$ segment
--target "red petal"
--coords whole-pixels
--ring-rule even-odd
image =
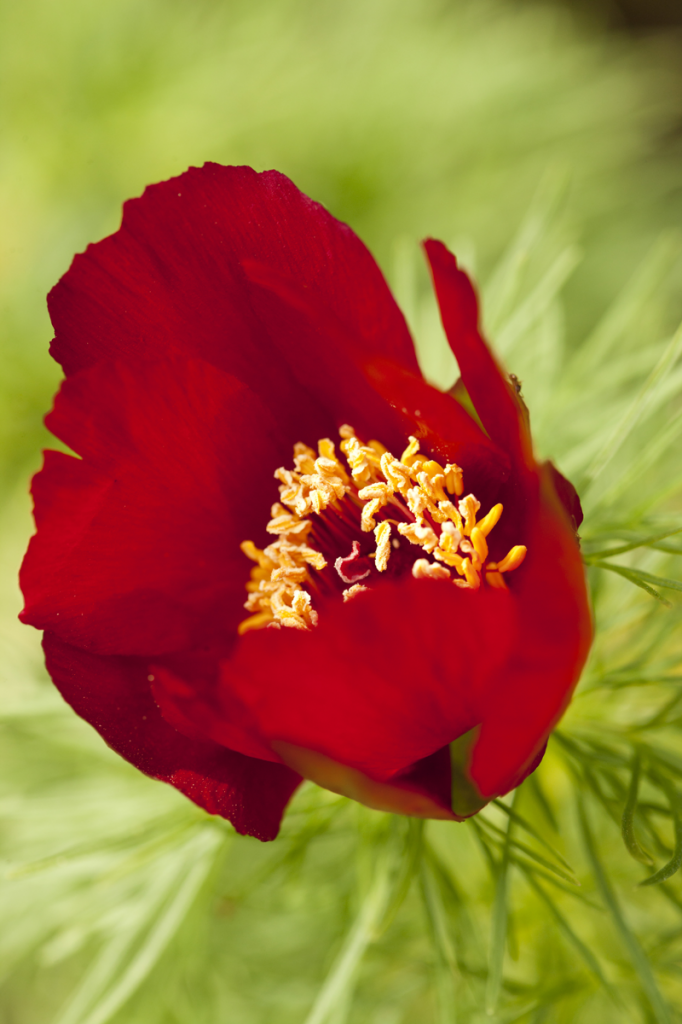
[[[406,579],[397,584],[387,583],[344,604],[330,603],[320,607],[320,625],[309,633],[287,630],[266,630],[244,636],[231,660],[223,662],[220,700],[225,709],[239,702],[249,709],[265,741],[279,740],[317,751],[383,782],[436,751],[477,724],[478,690],[485,691],[504,665],[514,636],[514,610],[508,594],[499,591],[463,592],[444,582]]]
[[[518,465],[533,466],[533,459],[529,433],[525,425],[524,410],[516,395],[514,388],[496,362],[480,333],[478,325],[478,303],[474,289],[468,277],[457,265],[455,258],[441,242],[429,238],[424,246],[430,265],[445,332],[451,348],[457,360],[464,384],[487,432],[498,445],[509,453]]]
[[[498,490],[510,472],[508,455],[488,438],[457,401],[427,384],[421,376],[402,365],[366,352],[335,317],[322,299],[305,291],[299,284],[251,261],[246,261],[243,268],[253,286],[253,304],[285,358],[293,365],[299,382],[331,412],[337,426],[349,421],[366,440],[374,437],[398,452],[404,447],[408,435],[415,434],[423,443],[423,449],[435,457],[458,463],[467,473],[467,487],[476,488],[484,495],[489,484]]]
[[[258,724],[250,710],[231,692],[223,688],[211,692],[193,670],[194,666],[186,664],[182,676],[164,666],[152,665],[153,676],[152,692],[163,716],[170,724],[187,736],[207,739],[248,756],[278,763],[283,761],[272,749],[260,733]]]
[[[543,467],[541,473],[541,495],[535,511],[530,510],[528,553],[522,566],[511,575],[509,583],[520,610],[518,636],[506,670],[493,683],[481,706],[482,729],[473,753],[471,773],[480,791],[488,796],[506,792],[532,767],[548,736],[567,706],[587,656],[592,638],[592,626],[583,566],[571,523],[555,492],[549,470]]]
[[[474,492],[485,504],[490,489],[496,493],[510,475],[510,462],[506,452],[494,443],[455,399],[431,386],[420,376],[416,376],[398,365],[384,360],[377,360],[364,367],[367,377],[378,392],[383,395],[400,416],[404,436],[413,435],[421,441],[421,450],[444,463],[453,462],[463,469],[467,492]]]
[[[400,420],[386,399],[378,394],[367,380],[363,371],[364,362],[372,358],[372,350],[363,349],[361,336],[352,334],[334,313],[325,296],[306,291],[303,284],[252,261],[244,261],[244,271],[248,275],[253,306],[270,333],[274,343],[293,370],[299,384],[319,401],[330,414],[337,429],[342,423],[351,423],[360,436],[367,438],[381,435],[382,442],[388,446],[398,447],[404,443],[405,437]]]
[[[62,695],[78,714],[92,725],[113,749],[145,774],[169,783],[207,811],[230,820],[238,832],[267,841],[276,837],[284,810],[301,777],[285,766],[250,758],[212,743],[189,740],[165,722],[152,699],[147,680],[148,669],[142,659],[94,656],[64,643],[50,633],[45,633],[44,644],[48,669]]]
[[[71,268],[49,295],[49,307],[56,334],[52,352],[69,375],[102,359],[151,357],[174,353],[201,357],[233,374],[263,396],[279,414],[288,437],[306,405],[289,366],[274,347],[252,309],[240,263],[250,258],[296,280],[304,288],[322,297],[333,314],[370,353],[386,356],[417,370],[415,354],[406,324],[372,256],[350,229],[300,192],[286,177],[273,170],[259,174],[248,168],[206,164],[168,181],[149,187],[141,198],[126,202],[121,229],[75,258]]]
[[[104,362],[65,381],[47,422],[53,431],[83,457],[79,460],[58,452],[46,452],[45,465],[33,482],[38,532],[31,542],[20,576],[27,604],[21,620],[57,633],[62,639],[101,654],[155,654],[224,639],[243,617],[244,587],[250,564],[239,549],[239,542],[252,536],[254,513],[264,540],[262,517],[277,490],[271,472],[291,453],[278,447],[276,426],[258,398],[242,384],[201,360],[176,359],[134,367]]]

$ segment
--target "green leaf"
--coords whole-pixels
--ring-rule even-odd
[[[622,445],[644,413],[655,399],[658,391],[676,362],[682,350],[682,324],[674,334],[658,362],[616,427],[607,442],[594,458],[587,471],[587,479],[591,482],[597,479]]]
[[[668,796],[670,807],[674,822],[675,838],[675,847],[672,858],[654,874],[639,883],[640,887],[653,885],[665,881],[677,872],[682,864],[682,816],[680,812],[680,806],[679,797],[675,788],[669,781],[659,777],[658,784]]]
[[[633,759],[631,780],[627,799],[622,818],[622,835],[626,848],[632,857],[642,864],[652,865],[653,861],[651,857],[638,843],[634,830],[634,815],[637,804],[638,791],[641,768],[640,754],[636,752]]]
[[[140,904],[137,915],[132,915],[124,928],[115,932],[57,1020],[56,1024],[105,1024],[126,1002],[148,975],[177,931],[208,874],[224,836],[212,826],[204,826],[179,850],[166,855],[166,864],[158,863],[146,905]],[[129,956],[137,942],[136,950]]]
[[[524,818],[500,799],[496,799],[491,802],[500,810],[514,820],[519,827],[530,834],[534,838],[564,866],[573,876],[577,880],[574,870],[570,864],[554,846],[550,843]]]
[[[642,571],[624,567],[600,560],[591,561],[586,558],[587,562],[597,568],[604,569],[617,574],[627,579],[663,604],[669,607],[671,603],[664,598],[649,584],[654,583],[661,586],[668,586],[672,589],[682,590],[682,586],[678,582],[651,575]]]
[[[496,336],[496,348],[502,355],[507,356],[514,346],[532,327],[547,310],[581,259],[581,250],[576,246],[569,246],[559,255],[533,291],[520,305]]]
[[[580,882],[570,868],[566,871],[549,861],[530,847],[513,837],[509,837],[509,833],[499,828],[485,818],[480,818],[480,824],[494,833],[498,834],[504,845],[508,842],[514,851],[519,851],[527,857],[533,860],[566,881],[579,886]]]
[[[604,975],[598,960],[591,950],[578,936],[550,896],[538,882],[533,873],[524,868],[524,872],[529,883],[535,891],[546,904],[564,934],[585,962],[587,967],[609,994],[615,1002],[620,1002],[616,992]]]
[[[377,937],[388,905],[393,867],[390,849],[385,845],[379,852],[376,860],[373,880],[353,925],[349,931],[306,1019],[304,1024],[325,1024],[340,1000],[344,999],[355,978],[356,973],[367,948]]]
[[[599,560],[616,556],[642,547],[654,545],[657,542],[669,537],[682,533],[682,526],[677,528],[645,537],[639,540],[621,546],[616,548],[586,552],[585,559],[594,560]]]
[[[626,493],[633,488],[639,477],[649,470],[677,439],[678,435],[682,432],[682,410],[673,417],[670,422],[643,447],[637,456],[624,467],[623,471],[614,482],[599,494],[595,502],[595,506],[603,506],[612,505]]]
[[[672,233],[664,233],[654,244],[640,265],[595,328],[583,343],[575,361],[574,371],[579,379],[587,381],[595,370],[607,364],[607,357],[613,352],[615,344],[643,309],[647,301],[660,287],[660,282],[679,252],[679,239]]]
[[[456,958],[447,925],[446,915],[439,887],[429,858],[423,856],[420,867],[420,886],[429,929],[436,953],[436,965],[437,989],[441,1024],[456,1024],[456,1008],[454,980],[458,973]]]
[[[510,816],[508,822],[500,861],[498,865],[492,919],[488,975],[486,987],[485,1002],[487,1013],[492,1014],[496,1011],[502,986],[504,955],[507,938],[508,906],[508,895],[511,833],[514,823],[514,817]],[[513,799],[515,803],[520,791],[516,789]]]
[[[627,951],[636,973],[650,1004],[657,1024],[672,1024],[669,1009],[659,989],[650,964],[637,938],[625,919],[597,852],[597,849],[582,800],[577,799],[578,815],[586,851],[591,862],[598,888],[622,942]]]

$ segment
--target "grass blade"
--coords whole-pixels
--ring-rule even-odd
[[[165,909],[158,916],[127,966],[116,975],[135,936],[126,931],[113,939],[59,1019],[58,1024],[106,1024],[144,981],[177,931],[211,867],[216,851],[222,840],[216,829],[204,829],[187,844],[178,863],[178,870],[169,877],[170,885],[164,887],[164,895],[177,888]],[[97,1000],[93,1007],[95,992]]]
[[[575,873],[571,865],[566,860],[528,821],[499,799],[496,799],[492,801],[495,806],[513,820],[518,826],[529,834],[539,842],[547,851],[551,853],[568,872],[572,873],[575,879]]]
[[[674,786],[666,780],[658,779],[658,783],[667,794],[674,823],[675,837],[675,847],[672,858],[654,874],[639,883],[640,887],[648,886],[664,882],[678,871],[682,865],[682,817],[680,813],[679,797]]]
[[[579,378],[587,379],[592,371],[604,364],[614,345],[641,311],[649,298],[660,286],[660,281],[672,264],[679,250],[678,237],[670,233],[664,235],[656,242],[591,334],[585,341],[575,360],[575,365]]]
[[[427,918],[437,958],[437,990],[441,1024],[456,1024],[456,1008],[454,980],[458,973],[454,951],[446,923],[446,916],[437,882],[434,877],[433,870],[428,858],[422,858],[420,874],[420,886]]]
[[[586,851],[592,866],[598,888],[616,929],[627,952],[649,1002],[657,1024],[672,1024],[668,1007],[658,987],[651,965],[634,933],[627,923],[597,853],[597,849],[582,801],[578,800],[578,815]]]
[[[488,975],[486,987],[485,1002],[487,1014],[495,1014],[502,986],[504,957],[507,935],[508,909],[508,890],[511,834],[514,824],[514,819],[509,817],[501,859],[498,866],[493,911]],[[514,795],[514,803],[519,793],[518,789]]]
[[[587,471],[586,479],[591,482],[597,479],[627,438],[656,396],[657,391],[675,364],[682,350],[682,325],[680,325],[663,352],[661,357],[603,448],[597,454]]]
[[[651,546],[664,539],[682,533],[682,527],[678,527],[673,530],[667,530],[621,546],[613,549],[590,552],[585,558],[600,560],[622,554],[642,547]]]
[[[496,350],[506,357],[515,344],[547,310],[555,299],[566,281],[581,259],[581,253],[577,246],[568,246],[557,258],[533,291],[520,305],[496,337]]]
[[[323,1024],[342,1001],[349,986],[351,985],[362,958],[368,946],[376,937],[387,907],[390,891],[390,880],[391,866],[388,850],[383,850],[379,859],[372,884],[364,900],[359,913],[343,944],[329,973],[319,992],[304,1024]]]
[[[585,559],[586,563],[615,573],[627,579],[632,583],[644,590],[651,596],[668,607],[670,603],[648,584],[652,583],[663,586],[669,586],[673,589],[682,590],[682,586],[678,582],[655,576],[638,570],[617,565],[601,560],[592,561]]]
[[[610,983],[606,978],[598,961],[593,953],[575,932],[554,901],[539,883],[532,873],[524,869],[527,880],[534,890],[545,903],[563,933],[582,958],[590,971],[609,994],[615,1002],[619,1002],[617,994]]]
[[[595,506],[606,506],[615,502],[631,489],[641,475],[651,468],[677,438],[682,431],[682,410],[674,416],[667,426],[648,443],[644,447],[638,456],[630,462],[620,477],[596,498]]]
[[[519,851],[545,868],[564,880],[574,885],[580,885],[579,881],[570,868],[568,872],[558,867],[541,855],[525,844],[514,838],[509,838],[509,844],[513,852]],[[489,831],[498,834],[491,837],[499,842],[500,838],[506,844],[508,832],[506,832],[484,818],[481,818],[481,825],[484,825]]]
[[[622,818],[622,835],[627,850],[634,859],[643,864],[651,866],[653,862],[651,857],[638,843],[634,830],[634,814],[637,804],[638,793],[641,768],[641,760],[638,751],[633,758],[631,781]]]

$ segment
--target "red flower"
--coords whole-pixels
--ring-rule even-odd
[[[407,326],[369,252],[352,232],[278,174],[210,164],[148,189],[126,205],[121,230],[80,254],[48,298],[55,334],[52,351],[67,375],[46,423],[79,457],[49,450],[33,485],[37,529],[22,567],[23,621],[43,630],[49,673],[67,701],[124,757],[150,776],[170,782],[202,807],[230,819],[238,831],[271,839],[301,774],[373,806],[424,816],[461,818],[519,783],[538,763],[551,728],[565,709],[588,651],[591,629],[582,567],[575,536],[580,507],[572,487],[550,466],[535,464],[523,404],[478,333],[474,288],[441,242],[425,243],[447,335],[481,424],[459,402],[423,381]]]

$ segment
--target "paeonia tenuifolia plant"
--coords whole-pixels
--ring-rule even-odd
[[[444,394],[423,380],[408,328],[375,261],[355,234],[278,173],[209,164],[157,185],[126,204],[121,229],[78,256],[48,298],[55,336],[51,351],[66,375],[46,424],[75,454],[49,450],[33,485],[37,530],[22,566],[23,621],[43,630],[48,670],[64,697],[120,754],[150,776],[167,781],[208,811],[228,818],[238,831],[269,840],[302,777],[373,807],[421,817],[462,819],[514,787],[539,764],[550,732],[570,699],[591,642],[590,615],[576,532],[582,514],[574,489],[551,465],[535,462],[525,405],[480,335],[475,291],[453,256],[437,240],[424,243],[444,326],[462,375],[458,390]]]

